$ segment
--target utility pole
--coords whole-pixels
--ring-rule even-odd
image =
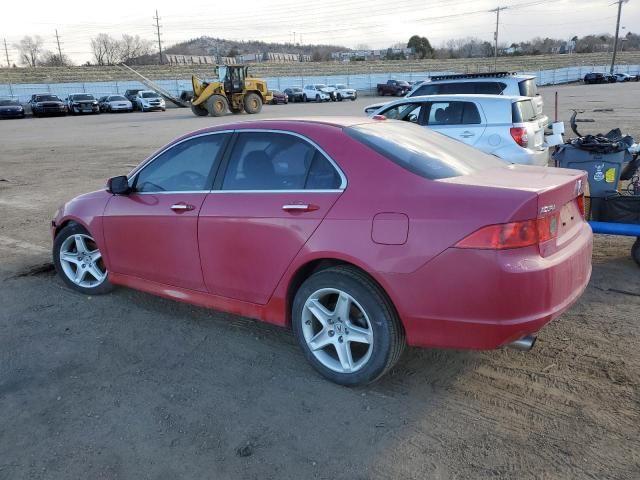
[[[297,44],[296,43],[296,33],[294,30],[293,35],[293,45]]]
[[[57,29],[55,31],[56,40],[58,49],[60,66],[64,66],[64,63],[61,48],[60,41]]]
[[[10,68],[10,63],[6,38],[2,40],[4,40],[4,45],[5,53],[6,57],[7,67]]]
[[[159,50],[159,58],[160,64],[163,64],[162,48],[161,39],[160,28],[160,24],[159,22],[160,18],[158,14],[158,10],[156,8],[156,14],[153,18],[156,22],[155,26],[157,31],[158,44]]]
[[[500,11],[507,9],[509,7],[498,7],[488,12],[496,12],[496,29],[494,33],[495,48],[494,49],[494,71],[497,71],[497,66],[498,46],[499,24]]]
[[[614,43],[614,47],[613,51],[612,60],[610,68],[610,74],[613,74],[615,66],[618,44],[618,40],[620,25],[621,18],[622,4],[627,2],[629,0],[618,0],[618,8],[616,28]]]

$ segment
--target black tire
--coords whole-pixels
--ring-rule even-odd
[[[638,266],[640,266],[640,237],[637,237],[637,238],[633,245],[631,249],[631,256]]]
[[[62,228],[55,237],[53,245],[53,256],[54,266],[57,273],[67,285],[72,289],[83,294],[92,295],[108,293],[112,290],[112,286],[107,277],[103,282],[98,285],[89,288],[78,285],[69,278],[62,267],[60,260],[60,250],[65,240],[72,235],[81,234],[91,236],[91,234],[84,228],[81,225],[72,223]]]
[[[243,103],[244,109],[247,114],[256,114],[260,112],[262,108],[263,103],[261,97],[257,94],[252,92],[244,96]]]
[[[320,95],[316,95],[315,99],[316,103],[321,103],[321,99]]]
[[[303,95],[303,99],[302,101],[306,103],[308,102],[308,98],[306,94]]]
[[[302,284],[296,293],[292,307],[292,327],[296,338],[306,358],[322,376],[336,383],[347,386],[357,386],[371,383],[389,371],[399,359],[406,345],[404,330],[393,306],[385,293],[374,281],[361,271],[351,266],[338,266],[314,273]],[[363,309],[369,319],[373,336],[371,355],[361,368],[351,373],[337,372],[322,364],[314,355],[307,344],[303,331],[303,309],[308,297],[322,288],[331,288],[338,289],[350,295]]]
[[[384,93],[382,89],[378,89],[377,92],[378,96],[384,96]]]
[[[202,104],[196,105],[191,104],[191,109],[194,114],[201,117],[208,116],[209,112],[208,111]]]
[[[209,114],[214,117],[218,117],[222,116],[226,114],[229,106],[226,97],[218,94],[213,94],[215,95],[210,96],[205,103],[206,104],[206,108]]]

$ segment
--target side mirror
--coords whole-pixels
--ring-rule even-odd
[[[131,189],[128,183],[128,178],[124,175],[110,178],[107,183],[107,190],[111,193],[117,195],[125,195],[129,193]]]

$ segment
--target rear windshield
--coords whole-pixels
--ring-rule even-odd
[[[524,80],[519,82],[519,87],[520,95],[529,97],[533,97],[537,95],[537,87],[535,78],[530,78],[532,79]]]
[[[487,169],[505,166],[508,162],[481,152],[474,148],[422,127],[405,122],[395,121],[381,121],[373,123],[368,123],[346,128],[345,132],[355,139],[409,171],[425,178],[432,179],[440,179],[467,175]]]
[[[537,120],[537,112],[531,100],[524,100],[522,101],[514,102],[512,105],[512,119],[513,123],[522,123]]]

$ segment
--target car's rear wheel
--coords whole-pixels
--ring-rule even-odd
[[[398,360],[405,347],[404,332],[393,306],[381,288],[360,270],[347,266],[339,266],[315,273],[305,281],[296,293],[292,310],[292,324],[295,335],[307,359],[322,376],[338,384],[354,386],[370,383],[386,373]]]
[[[111,285],[108,280],[108,275],[102,255],[93,237],[81,226],[77,224],[69,224],[62,229],[55,238],[53,248],[53,256],[55,269],[66,284],[76,291],[86,294],[97,294],[106,293],[111,290]]]

